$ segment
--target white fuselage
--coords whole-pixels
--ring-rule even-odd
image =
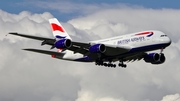
[[[169,37],[162,32],[160,31],[152,30],[148,30],[150,31],[145,31],[129,34],[116,37],[109,38],[100,40],[92,41],[90,43],[91,45],[96,44],[104,44],[106,47],[106,45],[111,46],[115,48],[121,47],[128,48],[129,50],[142,47],[141,48],[150,46],[167,44],[167,47],[171,42],[171,41]],[[65,53],[66,51],[66,53],[62,58],[66,60],[75,60],[77,59],[87,57],[82,54],[78,53],[71,52],[73,51],[66,50]],[[147,51],[160,49],[161,48],[165,48],[166,46],[162,47],[158,47],[157,49],[156,48],[148,49],[150,48],[146,49],[148,50],[144,49],[143,52]]]
[[[116,37],[100,40],[95,41],[91,41],[91,43],[100,43],[104,44],[111,45],[118,47],[129,47],[134,48],[146,46],[152,45],[159,44],[169,43],[171,41],[169,37],[163,37],[166,36],[163,32],[159,31],[151,30],[153,31],[145,31],[129,34]],[[153,35],[149,37],[147,37],[148,34],[137,35],[137,34],[142,33],[144,32],[153,32]],[[162,34],[162,38],[161,36]]]

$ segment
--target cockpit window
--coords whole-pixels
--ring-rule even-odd
[[[159,37],[167,37],[167,35],[162,35]]]

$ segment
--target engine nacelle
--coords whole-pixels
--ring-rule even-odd
[[[56,42],[55,43],[55,47],[58,48],[70,48],[72,44],[71,40],[69,39],[62,39]]]
[[[162,54],[158,54],[160,55],[159,61],[157,62],[151,63],[154,64],[160,64],[164,63],[166,59],[164,55],[165,54],[160,53]]]
[[[144,58],[145,62],[158,62],[158,61],[160,57],[161,56],[157,53],[149,53],[151,54],[147,54]]]
[[[144,61],[149,63],[156,64],[161,64],[165,62],[165,58],[164,54],[160,53],[162,54],[154,53],[149,53],[151,54],[147,54],[144,58]]]
[[[90,46],[89,51],[92,53],[104,53],[106,50],[106,48],[104,44],[97,44]]]

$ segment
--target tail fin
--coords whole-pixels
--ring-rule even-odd
[[[64,38],[67,39],[71,39],[71,38],[68,34],[60,23],[56,18],[52,18],[48,20],[50,21],[49,22],[51,26],[52,31],[54,36],[57,40],[64,39]]]

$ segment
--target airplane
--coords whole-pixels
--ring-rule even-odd
[[[116,64],[113,62],[119,62],[117,66],[125,68],[128,66],[123,62],[127,62],[139,60],[143,59],[146,63],[156,64],[160,64],[164,63],[166,59],[163,50],[171,44],[171,39],[164,33],[160,31],[156,30],[152,30],[144,31],[128,34],[100,40],[85,42],[77,42],[72,40],[72,39],[57,19],[58,18],[50,18],[49,21],[52,31],[54,38],[48,38],[17,33],[18,32],[10,32],[9,34],[23,37],[42,41],[41,45],[50,45],[52,49],[57,48],[57,52],[55,51],[44,50],[36,49],[23,49],[23,50],[40,53],[50,55],[54,58],[79,62],[95,62],[95,65],[109,67],[116,67]],[[160,52],[151,52],[149,51],[160,50]]]

